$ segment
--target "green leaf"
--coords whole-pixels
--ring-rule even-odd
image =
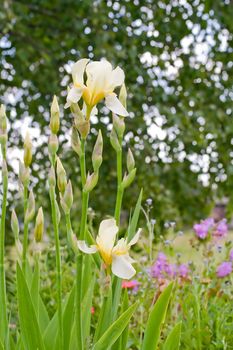
[[[95,332],[94,338],[94,342],[96,342],[104,333],[111,323],[112,321],[112,289],[110,286],[108,293],[108,295],[104,296],[104,297],[98,320],[98,323]]]
[[[31,350],[34,349],[43,350],[45,349],[41,333],[38,322],[36,316],[35,311],[28,287],[25,280],[24,276],[18,264],[17,265],[17,291],[18,299],[19,319],[22,337],[25,349]]]
[[[180,340],[181,332],[182,322],[180,322],[176,324],[171,331],[168,336],[163,347],[163,350],[178,350],[180,346]]]
[[[143,193],[143,189],[141,189],[136,205],[132,218],[129,225],[128,232],[128,242],[132,239],[136,232],[138,221],[141,209],[141,204]]]
[[[50,321],[48,313],[44,303],[40,295],[39,298],[39,323],[42,334],[44,334],[43,333],[47,327]]]
[[[38,259],[36,259],[35,266],[33,273],[33,275],[31,285],[31,291],[30,289],[32,301],[35,309],[37,318],[39,319],[39,288],[40,274],[39,263]]]
[[[132,316],[138,305],[138,303],[136,303],[131,306],[113,323],[105,332],[93,347],[93,350],[106,350],[112,346],[116,341],[122,333],[127,326]]]
[[[143,342],[142,349],[143,350],[155,350],[157,346],[158,343],[161,330],[161,326],[165,319],[166,314],[173,286],[173,283],[170,283],[160,296],[154,306],[149,316],[149,318],[147,323]]]
[[[75,283],[71,291],[67,302],[64,310],[63,317],[63,321],[64,339],[64,349],[69,349],[70,339],[73,321],[74,320],[75,300]]]
[[[85,316],[83,319],[83,332],[84,346],[86,345],[85,342],[85,340],[89,337],[90,333],[91,315],[91,310],[93,299],[93,294],[95,282],[96,281],[95,276],[92,275],[92,279],[90,282],[88,290],[87,290],[82,302],[82,312]]]

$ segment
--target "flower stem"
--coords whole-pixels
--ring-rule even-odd
[[[76,263],[76,318],[77,340],[78,349],[83,350],[83,342],[82,321],[81,312],[82,290],[82,272],[83,258],[82,254],[77,254]],[[87,216],[89,194],[83,191],[84,186],[86,182],[86,172],[85,149],[85,139],[81,138],[81,150],[82,150],[80,158],[81,182],[82,180],[82,212],[81,217],[80,234],[79,236],[81,240],[85,239]]]
[[[60,250],[59,231],[57,219],[56,200],[55,186],[50,186],[50,197],[52,213],[52,218],[54,230],[55,239],[56,255],[56,262],[57,292],[58,312],[59,332],[58,330],[59,336],[59,349],[63,349],[63,332],[62,311],[62,299],[61,278],[61,259]]]
[[[4,261],[5,239],[5,228],[6,210],[7,202],[8,180],[8,176],[2,172],[3,186],[2,212],[1,220],[0,243],[0,326],[0,339],[4,340],[7,330],[7,316],[6,297],[6,293],[5,272]],[[6,161],[6,148],[2,146],[2,150],[3,160]]]
[[[24,275],[26,272],[26,257],[27,253],[28,239],[28,223],[26,220],[26,214],[28,202],[28,189],[25,185],[24,187],[24,228],[23,245],[22,262],[22,268]]]
[[[123,195],[124,192],[121,185],[122,181],[122,149],[117,152],[117,194],[115,210],[115,214],[114,214],[117,225],[119,226],[120,222],[120,218],[121,210]],[[120,145],[122,145],[122,140],[120,140]]]

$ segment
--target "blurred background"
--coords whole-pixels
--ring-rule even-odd
[[[0,100],[6,105],[9,121],[9,144],[8,157],[10,165],[10,188],[15,205],[19,196],[17,184],[18,158],[22,157],[22,145],[25,132],[29,128],[34,143],[33,176],[32,186],[37,194],[37,202],[49,207],[48,194],[45,189],[49,163],[47,150],[48,136],[49,110],[53,95],[57,94],[61,108],[60,155],[67,171],[73,182],[77,209],[72,210],[78,221],[80,201],[80,176],[77,157],[70,148],[69,139],[72,118],[68,111],[63,109],[67,86],[71,81],[70,66],[79,59],[85,57],[95,60],[106,58],[115,66],[120,65],[125,72],[130,116],[126,120],[125,150],[131,146],[137,165],[137,178],[125,194],[123,209],[128,212],[135,204],[140,188],[144,189],[144,205],[149,197],[152,201],[151,215],[156,219],[160,230],[168,221],[176,221],[178,226],[189,225],[220,207],[230,219],[233,208],[233,122],[232,118],[233,82],[233,4],[228,0],[145,0],[98,1],[50,0],[2,0],[0,12],[0,34],[1,65]],[[91,197],[90,205],[98,215],[114,214],[116,180],[115,155],[110,145],[109,136],[112,121],[110,112],[103,106],[99,110],[98,118],[93,119],[89,141],[89,156],[99,128],[105,136],[104,162],[100,170],[100,182]]]

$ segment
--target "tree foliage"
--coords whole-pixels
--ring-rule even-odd
[[[154,215],[162,222],[169,219],[189,222],[204,215],[215,198],[229,197],[229,210],[233,204],[233,197],[230,192],[233,184],[233,167],[232,86],[233,61],[232,50],[232,29],[233,5],[227,0],[171,0],[117,1],[31,0],[2,1],[0,29],[2,37],[0,42],[1,58],[1,74],[0,95],[9,110],[13,130],[10,135],[10,143],[22,145],[21,134],[22,122],[26,123],[28,116],[32,118],[32,126],[42,128],[37,140],[37,149],[34,164],[34,174],[39,177],[40,183],[36,184],[43,197],[46,175],[41,173],[39,164],[47,162],[46,138],[42,137],[49,119],[49,109],[53,94],[57,94],[62,105],[65,101],[66,87],[70,81],[69,64],[82,57],[97,59],[105,57],[115,65],[120,65],[125,71],[129,98],[128,107],[131,116],[127,119],[126,146],[131,145],[138,167],[137,186],[144,187],[144,196],[154,199]],[[113,214],[112,188],[116,185],[109,180],[108,168],[114,168],[108,164],[115,161],[110,145],[106,145],[109,151],[100,175],[102,181],[97,190],[99,201],[90,204],[97,210],[105,214]],[[101,128],[104,133],[109,133],[111,117],[103,107],[99,112],[98,121],[94,120],[89,142],[94,142],[97,128]],[[73,153],[67,149],[64,159],[70,176],[77,177],[77,165]],[[65,110],[62,120],[61,142],[66,142],[68,130],[72,124],[71,116]],[[135,192],[136,187],[132,186],[127,194],[129,207],[136,201]]]

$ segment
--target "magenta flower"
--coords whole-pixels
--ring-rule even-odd
[[[183,278],[187,278],[189,273],[190,273],[189,267],[185,264],[181,264],[178,268],[178,272],[179,276]]]
[[[203,239],[204,239],[208,236],[209,230],[213,227],[214,223],[214,219],[212,218],[208,218],[204,220],[202,220],[199,224],[195,224],[193,227],[194,230],[198,238]]]
[[[221,278],[228,276],[232,271],[232,263],[230,262],[222,262],[217,268],[217,275],[220,279]]]
[[[230,252],[229,259],[232,263],[233,261],[233,250],[232,248]]]
[[[131,289],[136,292],[137,291],[140,284],[141,283],[136,280],[129,281],[125,280],[126,281],[122,281],[122,288],[125,289]]]
[[[218,237],[216,238],[221,238],[226,236],[228,232],[228,226],[226,222],[228,221],[225,219],[223,219],[217,223],[215,233],[214,231],[214,236]]]

